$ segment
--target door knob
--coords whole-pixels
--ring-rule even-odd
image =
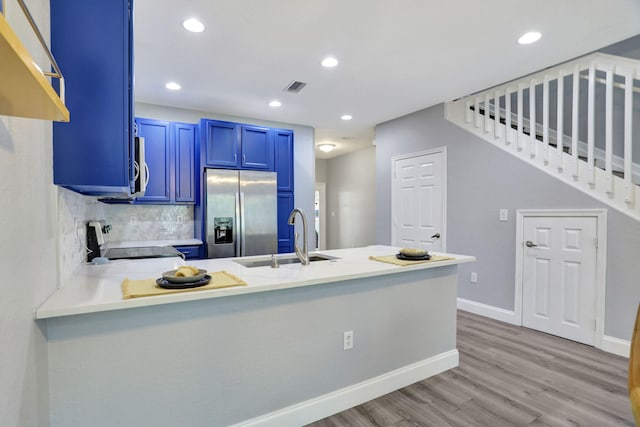
[[[537,247],[538,245],[533,243],[532,241],[526,241],[525,244],[527,247]]]
[[[441,233],[437,233],[433,235],[432,234],[431,239],[437,239],[441,237],[440,234]]]

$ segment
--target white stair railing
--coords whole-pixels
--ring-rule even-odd
[[[640,190],[640,161],[633,162],[634,143],[633,132],[640,124],[640,111],[634,110],[634,103],[640,106],[640,60],[595,53],[445,104],[448,120],[621,211],[640,221],[640,203],[636,203]],[[640,144],[637,140],[635,149],[640,153]]]

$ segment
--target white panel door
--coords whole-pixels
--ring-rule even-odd
[[[406,247],[421,248],[438,252],[443,250],[442,237],[443,232],[444,202],[443,194],[444,188],[444,153],[440,152],[419,155],[414,157],[395,159],[393,163],[392,204],[393,237],[392,245],[400,247]]]
[[[524,217],[523,291],[522,318],[524,326],[593,346],[595,338],[595,297],[597,234],[597,219],[593,217]]]

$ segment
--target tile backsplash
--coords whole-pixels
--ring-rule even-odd
[[[82,195],[58,186],[58,229],[59,237],[58,244],[60,276],[63,284],[77,267],[86,261],[86,225],[89,220],[104,219],[112,226],[112,230],[106,237],[108,241],[129,241],[191,239],[194,235],[193,206],[161,205],[151,205],[105,204],[92,197]]]
[[[176,239],[191,239],[194,235],[193,206],[173,205],[104,205],[104,217],[113,227],[107,238],[111,241],[171,240]]]
[[[87,251],[86,246],[86,223],[91,220],[105,218],[104,204],[91,197],[84,196],[61,187],[57,187],[58,191],[59,263],[60,274],[64,284],[64,279],[73,273],[74,270],[86,260]]]

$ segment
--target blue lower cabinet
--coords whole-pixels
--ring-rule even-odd
[[[294,251],[294,241],[295,235],[294,226],[288,224],[288,218],[294,207],[294,197],[292,192],[278,192],[277,199],[278,229],[278,253],[289,253]]]
[[[200,245],[195,245],[193,246],[175,246],[175,250],[176,249],[185,255],[185,259],[197,259],[202,258],[201,251],[202,246]]]

